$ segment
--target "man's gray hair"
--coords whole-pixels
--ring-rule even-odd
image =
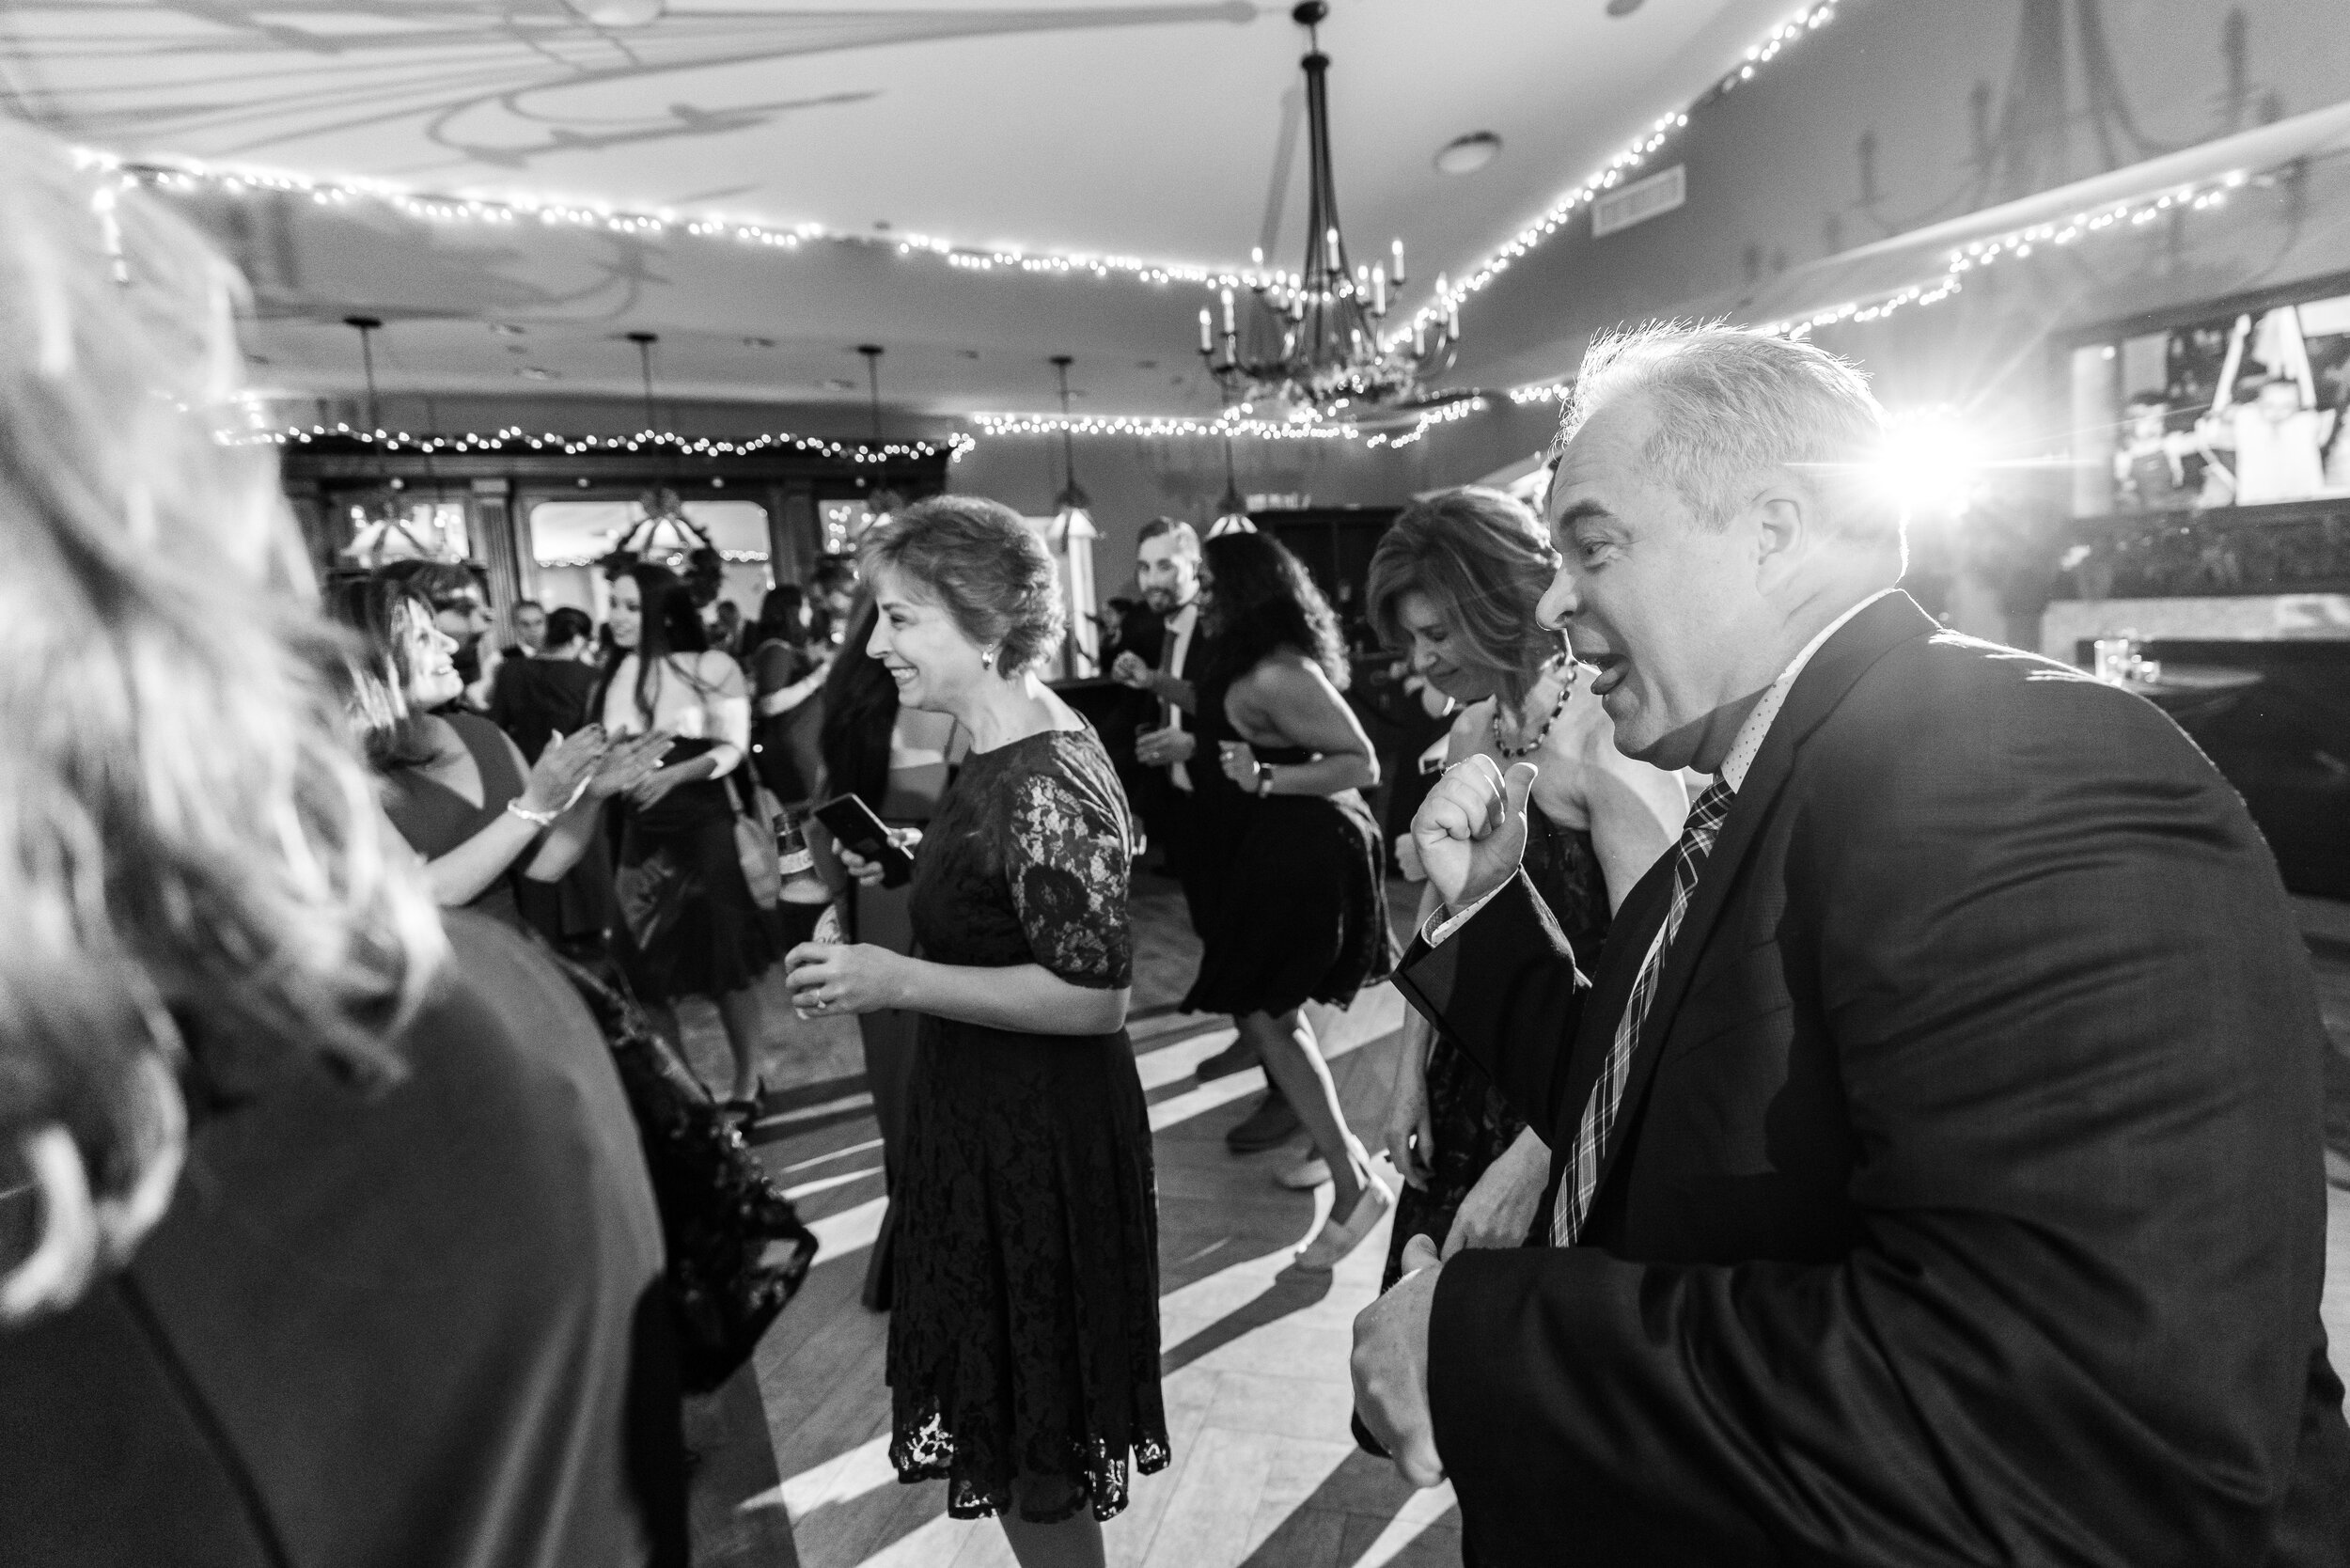
[[[1146,522],[1137,533],[1137,548],[1153,539],[1169,535],[1174,538],[1176,552],[1198,559],[1201,557],[1202,548],[1198,533],[1187,521],[1161,515]]]
[[[1753,499],[1762,475],[1789,472],[1821,500],[1829,530],[1857,536],[1899,536],[1899,509],[1874,497],[1864,478],[1883,451],[1885,413],[1855,365],[1808,343],[1716,324],[1665,321],[1601,337],[1588,350],[1561,418],[1554,457],[1600,407],[1633,394],[1646,398],[1656,423],[1642,453],[1658,477],[1680,494],[1702,525],[1718,530]]]

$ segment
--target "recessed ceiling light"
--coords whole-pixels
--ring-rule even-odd
[[[520,337],[525,334],[526,329],[521,325],[504,322],[489,322],[490,330],[498,335],[512,337]]]
[[[874,230],[884,232],[891,231],[893,226],[889,220],[875,220],[873,224]]]
[[[1434,165],[1438,171],[1450,175],[1465,175],[1479,171],[1492,162],[1501,149],[1501,138],[1494,133],[1481,131],[1463,135],[1447,144],[1434,156]]]
[[[1621,17],[1627,16],[1637,10],[1643,0],[1607,0],[1606,10],[1609,17]]]
[[[569,7],[574,13],[596,26],[607,28],[626,28],[646,26],[661,18],[666,8],[665,0],[566,0]]]
[[[540,382],[555,379],[556,373],[543,368],[535,366],[525,366],[518,368],[517,375],[523,379]]]
[[[828,378],[824,384],[827,389],[841,391],[852,391],[856,389],[856,384],[853,381],[841,378]]]

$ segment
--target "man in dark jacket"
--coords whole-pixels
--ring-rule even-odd
[[[1630,755],[1714,775],[1680,844],[1630,894],[1601,953],[1568,954],[1516,869],[1530,769],[1462,764],[1430,796],[1414,834],[1445,904],[1406,963],[1406,994],[1493,1075],[1556,1152],[1540,1247],[1434,1258],[1360,1316],[1354,1370],[1364,1419],[1414,1480],[1451,1477],[1478,1563],[2338,1564],[2350,1560],[2350,1440],[2318,1316],[2324,1261],[2320,1025],[2304,952],[2269,855],[2232,789],[2157,710],[2057,664],[1945,632],[1893,587],[1904,566],[1898,511],[1872,479],[1883,416],[1856,371],[1814,349],[1750,334],[1663,328],[1597,346],[1586,362],[1548,507],[1564,563],[1540,611],[1566,632]]]

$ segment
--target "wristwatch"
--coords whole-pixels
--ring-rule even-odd
[[[1269,795],[1274,780],[1274,767],[1269,764],[1259,762],[1256,768],[1256,785],[1255,793],[1258,798],[1264,798]]]

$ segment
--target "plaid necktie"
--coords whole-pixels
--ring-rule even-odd
[[[1663,959],[1682,921],[1699,876],[1717,837],[1735,792],[1718,777],[1698,798],[1673,852],[1675,858],[1673,888],[1666,919],[1648,949],[1606,1058],[1577,1127],[1571,1159],[1557,1194],[1550,1228],[1551,1245],[1562,1247],[1573,1245],[1588,1217],[1598,1184],[1600,1156],[1620,1109],[1631,1056],[1654,994]]]

